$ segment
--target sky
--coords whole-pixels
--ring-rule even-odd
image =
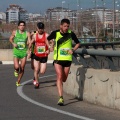
[[[78,7],[80,10],[80,8],[84,9],[91,8],[95,7],[95,3],[92,1],[96,1],[94,0],[0,0],[0,12],[5,12],[7,7],[10,5],[8,4],[15,4],[19,5],[30,13],[43,13],[41,14],[45,13],[45,11],[49,8],[60,7],[64,6],[62,7],[68,8],[68,5],[70,9],[75,10],[77,9],[77,5],[77,1],[80,1],[80,7]],[[108,8],[112,8],[113,6],[113,0],[104,0],[102,1],[105,1],[105,7]],[[101,7],[102,6],[102,2],[101,2],[102,0],[96,0],[97,2],[97,6]],[[117,0],[115,1],[119,1],[118,3],[120,4],[120,2],[120,0]],[[117,8],[117,5],[116,6]]]

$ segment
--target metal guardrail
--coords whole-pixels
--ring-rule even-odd
[[[108,47],[110,47],[115,50],[115,45],[120,45],[120,41],[116,42],[95,42],[85,43],[81,43],[81,46],[79,47],[85,47],[86,49],[90,49],[88,48],[93,47],[94,49],[98,49],[98,47],[102,47],[104,50]],[[75,45],[73,42],[73,47]]]
[[[80,62],[82,63],[84,67],[89,67],[89,65],[87,64],[85,56],[88,55],[90,55],[91,60],[94,65],[94,68],[97,69],[101,69],[101,68],[98,62],[99,60],[98,61],[97,56],[102,56],[106,57],[106,59],[108,63],[109,67],[111,71],[115,71],[118,70],[116,66],[115,66],[113,61],[113,57],[120,57],[120,50],[116,49],[116,46],[117,48],[119,44],[120,46],[120,42],[108,42],[110,43],[105,42],[103,43],[81,43],[81,44],[80,48],[75,51],[74,56],[77,60],[78,56],[80,58],[79,61]],[[74,43],[73,46],[75,45]]]
[[[84,48],[80,49],[80,48],[74,52],[78,54],[83,54],[92,55],[103,56],[116,57],[120,57],[120,50],[102,50],[98,49],[100,50],[90,49],[86,49]]]

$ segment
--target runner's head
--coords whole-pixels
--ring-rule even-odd
[[[43,34],[44,32],[44,23],[40,22],[38,23],[37,24],[37,29],[39,34]]]
[[[20,31],[24,31],[26,25],[25,21],[19,21],[18,24],[18,28]]]
[[[61,21],[60,30],[62,33],[66,33],[68,31],[70,24],[70,23],[69,19],[62,19]]]

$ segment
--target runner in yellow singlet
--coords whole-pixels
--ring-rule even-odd
[[[63,19],[61,22],[60,29],[52,32],[48,37],[47,39],[52,43],[51,51],[54,51],[54,65],[57,75],[57,85],[59,97],[60,97],[58,101],[58,105],[64,105],[63,94],[63,81],[64,83],[67,79],[70,68],[72,61],[72,55],[75,50],[79,48],[80,44],[75,34],[69,29],[70,23],[71,22],[67,19]],[[74,48],[72,48],[72,41],[73,39],[76,44]],[[54,42],[53,40],[54,38]]]

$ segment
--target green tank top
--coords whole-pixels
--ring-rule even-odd
[[[63,41],[58,45],[59,42],[58,42],[63,36],[59,33],[61,32],[57,32],[56,35],[55,43],[54,52],[54,60],[65,60],[72,61],[72,55],[68,53],[68,50],[72,49],[72,41],[71,34],[71,30],[68,30],[69,36],[70,37],[65,37],[67,38],[63,39]]]
[[[14,38],[14,43],[17,44],[17,48],[14,48],[14,52],[16,50],[20,50],[27,51],[27,32],[25,30],[24,33],[21,34],[18,29],[16,32],[16,34]]]

